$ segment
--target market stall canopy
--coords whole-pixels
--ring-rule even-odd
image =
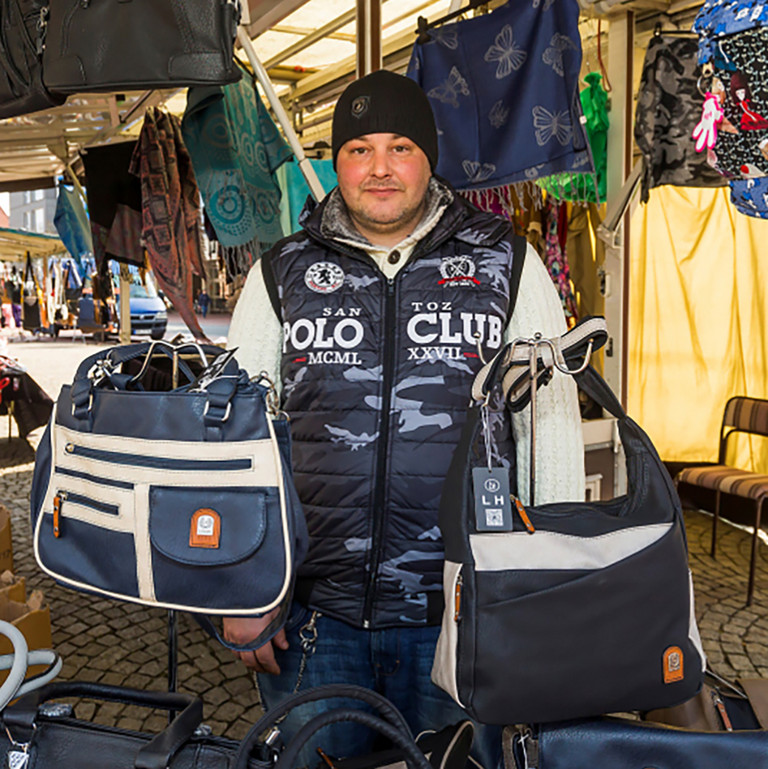
[[[304,147],[326,137],[333,102],[355,73],[357,0],[248,0],[249,19],[247,29],[257,52],[288,111],[292,112]],[[137,137],[146,108],[160,105],[181,116],[186,104],[186,89],[72,95],[63,105],[32,114],[0,121],[0,193],[55,186],[56,178],[65,173],[67,164],[76,163],[80,149]],[[414,42],[418,15],[433,21],[466,4],[468,0],[381,0],[382,48],[385,68],[403,72]],[[633,10],[647,15],[665,12],[670,15],[698,4],[689,0],[580,0],[585,17],[610,10],[618,12]],[[490,0],[489,7],[498,6],[503,0]],[[245,61],[242,50],[238,55]]]
[[[0,228],[0,261],[8,261],[21,262],[25,261],[28,252],[33,259],[65,253],[66,250],[61,240],[56,236],[34,233],[22,230],[6,228]]]

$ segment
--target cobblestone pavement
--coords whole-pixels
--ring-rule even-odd
[[[33,450],[26,441],[16,438],[8,442],[5,424],[0,424],[0,501],[11,510],[15,571],[26,578],[29,589],[41,588],[51,609],[54,645],[64,658],[63,679],[91,681],[163,690],[167,687],[167,615],[164,611],[111,601],[61,588],[43,574],[35,564],[31,549],[28,499],[32,475]],[[717,560],[709,556],[711,517],[690,510],[685,515],[696,596],[696,613],[705,649],[714,670],[724,676],[768,677],[768,549],[764,541],[760,546],[753,606],[745,607],[751,536],[747,530],[724,524],[719,534]],[[202,696],[205,720],[217,734],[240,739],[260,713],[258,694],[250,674],[231,654],[206,636],[186,615],[179,615],[179,689]],[[113,702],[100,705],[86,702],[78,704],[78,715],[121,727],[153,731],[164,728],[166,716]],[[51,394],[57,394],[53,372],[29,369]],[[58,381],[67,381],[76,366],[76,360]],[[57,351],[44,350],[45,361],[50,365]],[[96,348],[82,345],[80,358]],[[31,441],[34,445],[41,431],[34,431]]]

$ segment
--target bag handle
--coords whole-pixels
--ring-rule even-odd
[[[300,751],[316,732],[329,725],[342,722],[356,722],[368,727],[386,737],[403,751],[405,761],[409,769],[432,769],[431,765],[414,741],[410,733],[397,728],[380,718],[364,711],[349,709],[338,709],[319,714],[314,717],[301,728],[282,753],[276,765],[276,769],[293,769],[296,764]],[[240,769],[240,765],[236,764],[236,768]],[[244,763],[241,769],[245,769]]]
[[[3,722],[16,743],[27,742],[32,736],[39,707],[46,701],[67,697],[86,697],[178,712],[172,723],[139,750],[134,765],[136,769],[166,769],[179,748],[193,736],[203,717],[203,704],[201,699],[181,693],[146,691],[137,689],[82,682],[58,682],[43,687],[29,693],[4,710]]]
[[[4,709],[10,701],[44,685],[51,681],[60,671],[62,667],[62,661],[58,653],[50,649],[41,649],[29,651],[26,639],[19,629],[9,622],[0,620],[0,633],[11,641],[14,652],[0,656],[0,670],[10,671],[0,690],[0,710]],[[47,665],[46,669],[42,672],[25,680],[28,667],[37,665]]]
[[[329,684],[312,688],[285,698],[272,708],[253,725],[242,741],[235,762],[234,769],[246,769],[249,756],[260,743],[262,735],[272,730],[287,713],[305,703],[334,698],[356,699],[373,707],[384,721],[405,734],[411,736],[410,728],[399,710],[386,698],[371,689],[351,684]]]
[[[502,391],[509,407],[514,413],[523,409],[531,399],[531,374],[532,356],[531,345],[535,345],[537,388],[548,382],[554,368],[576,376],[586,365],[591,354],[604,345],[608,337],[607,327],[603,316],[585,317],[572,329],[561,336],[551,339],[543,339],[537,335],[530,339],[517,339],[504,345],[494,358],[483,366],[476,376],[472,386],[472,399],[477,402],[484,402],[497,383],[501,381]]]
[[[285,598],[280,606],[280,610],[276,616],[262,632],[255,638],[243,644],[236,644],[226,640],[216,627],[210,616],[201,614],[192,613],[192,616],[200,627],[212,638],[216,640],[225,647],[233,651],[252,651],[260,648],[272,639],[284,625],[292,600],[292,589],[290,595]]]

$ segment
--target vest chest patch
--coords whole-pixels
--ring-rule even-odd
[[[439,271],[442,279],[438,280],[438,285],[461,286],[471,286],[480,284],[480,280],[475,277],[476,267],[474,260],[469,256],[454,255],[442,258],[439,267]]]
[[[313,291],[322,294],[329,294],[334,292],[342,286],[345,278],[345,274],[342,268],[333,262],[321,261],[315,263],[308,267],[305,273],[304,278],[305,285]]]

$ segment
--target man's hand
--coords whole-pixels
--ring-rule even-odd
[[[275,659],[274,652],[274,647],[283,650],[288,649],[289,645],[284,631],[282,628],[271,640],[255,651],[246,651],[234,652],[235,656],[242,660],[247,667],[258,673],[280,674],[280,668]],[[223,635],[227,641],[237,644],[243,644],[253,640],[262,632],[277,615],[280,607],[261,617],[244,618],[232,617],[224,617],[223,622]]]

